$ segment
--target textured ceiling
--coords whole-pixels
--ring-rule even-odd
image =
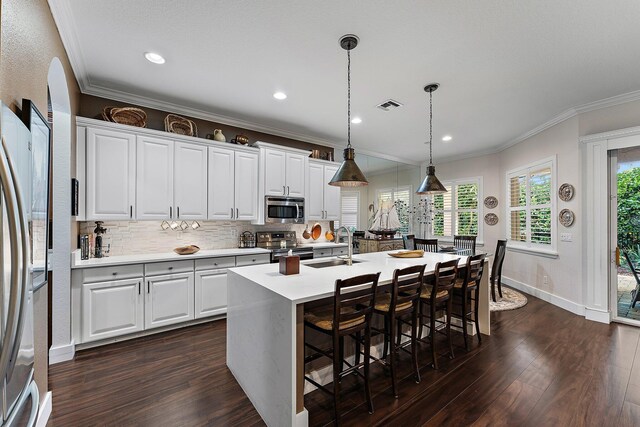
[[[291,0],[287,1],[123,0],[49,0],[83,89],[89,93],[127,93],[251,122],[257,125],[340,144],[346,138],[346,53],[337,45],[340,35],[356,33],[362,41],[352,54],[352,111],[364,121],[353,127],[353,146],[363,152],[377,152],[415,162],[427,159],[427,96],[422,89],[426,83],[437,81],[442,86],[434,95],[434,160],[495,150],[572,107],[640,89],[640,1],[628,0],[429,1],[335,1]],[[156,66],[143,59],[144,51],[155,51],[165,56],[166,65]],[[387,113],[374,106],[390,97],[405,105]],[[284,102],[275,101],[271,94],[282,90],[290,96]],[[451,134],[454,141],[444,145],[442,135]]]

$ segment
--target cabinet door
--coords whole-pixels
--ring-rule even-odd
[[[195,279],[195,318],[201,318],[226,313],[227,301],[227,277],[226,270],[219,271],[204,271],[196,272]]]
[[[127,220],[132,219],[134,214],[135,192],[136,161],[135,136],[129,133],[110,130],[87,128],[86,141],[86,220]]]
[[[209,219],[229,220],[235,217],[234,190],[234,186],[235,154],[233,150],[228,150],[215,147],[209,147],[208,201],[208,215]]]
[[[306,157],[299,154],[286,153],[286,176],[285,183],[287,187],[287,196],[298,197],[305,197],[305,187]]]
[[[285,172],[286,164],[286,153],[277,150],[265,149],[265,173],[264,177],[265,181],[265,195],[272,195],[279,196],[286,195],[286,176]]]
[[[207,154],[207,147],[199,145],[181,142],[175,142],[174,177],[174,206],[176,219],[184,219],[191,220],[207,218],[207,179],[208,175],[207,168],[208,161]]]
[[[138,136],[137,141],[136,214],[137,220],[158,220],[174,218],[176,214],[173,210],[173,171],[174,145],[173,141],[145,136]]]
[[[194,273],[183,273],[177,274],[153,277],[146,278],[145,323],[145,329],[154,328],[182,322],[194,319]]]
[[[324,167],[324,181],[323,181],[325,220],[340,220],[341,204],[341,188],[336,186],[327,185],[338,170],[338,166],[327,166]]]
[[[135,332],[143,330],[144,324],[144,302],[141,292],[142,278],[135,279],[121,280],[83,284],[81,293],[82,331],[82,342],[88,342]]]
[[[236,211],[235,220],[255,220],[258,216],[258,153],[235,152],[235,205]]]
[[[309,174],[308,178],[309,180],[308,193],[305,202],[305,207],[307,216],[307,220],[320,220],[324,219],[324,188],[325,184],[324,179],[324,166],[320,164],[309,162]]]

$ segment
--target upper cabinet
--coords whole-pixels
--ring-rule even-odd
[[[169,140],[144,136],[137,136],[137,165],[136,172],[137,176],[136,195],[136,219],[141,220],[158,220],[171,219],[175,217],[173,202],[173,176],[174,142]]]
[[[261,151],[264,157],[264,195],[277,196],[305,197],[305,182],[306,170],[308,162],[308,155],[301,150],[283,151],[285,150],[271,148],[271,144],[258,143],[261,148],[266,145],[270,146]]]
[[[86,220],[128,220],[134,218],[134,211],[136,188],[136,137],[133,133],[99,128],[86,128],[86,164],[82,166],[86,169]]]
[[[173,176],[174,174],[174,204],[176,212],[176,219],[195,220],[207,219],[207,182],[208,170],[207,147],[202,145],[176,141],[175,143]]]
[[[258,154],[253,152],[236,151],[215,147],[209,147],[209,180],[208,185],[209,219],[228,220],[245,220],[249,221],[257,219],[258,211]]]
[[[335,174],[338,168],[337,164],[315,160],[309,160],[308,172],[309,182],[306,203],[307,220],[338,220],[340,213],[340,187],[331,186],[327,184]]]

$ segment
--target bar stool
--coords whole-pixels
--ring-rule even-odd
[[[384,343],[383,358],[376,360],[390,367],[394,397],[398,398],[396,370],[397,354],[400,349],[407,351],[406,346],[401,344],[402,335],[410,337],[411,352],[416,383],[420,382],[417,352],[417,330],[418,324],[419,302],[423,281],[425,265],[418,265],[402,269],[396,269],[394,273],[391,292],[377,296],[374,312],[384,317],[384,331],[375,330],[384,334]],[[402,324],[410,324],[412,334],[408,335],[402,333]],[[389,352],[389,361],[386,360]],[[390,351],[386,350],[390,347]]]
[[[332,337],[332,347],[328,349],[321,349],[305,341],[305,346],[311,349],[314,353],[304,358],[306,364],[321,357],[327,357],[333,361],[333,391],[321,385],[307,375],[304,378],[319,389],[333,395],[336,424],[340,424],[339,399],[341,378],[351,373],[356,374],[364,379],[366,399],[370,413],[374,413],[369,383],[371,320],[375,303],[377,286],[380,273],[357,276],[342,280],[336,280],[333,301],[333,306],[304,313],[304,325]],[[358,359],[353,365],[344,360],[344,336],[356,336],[358,349],[360,344],[364,345],[364,361],[360,364]],[[359,372],[359,368],[364,368],[364,373]],[[342,369],[345,364],[349,367]]]
[[[436,239],[415,239],[415,249],[418,249],[423,250],[426,252],[431,252],[436,253],[439,251],[438,244],[438,240]]]
[[[460,315],[454,312],[452,316],[461,318],[465,345],[465,349],[469,352],[467,324],[470,321],[474,321],[479,344],[481,340],[478,319],[478,306],[481,289],[481,280],[484,272],[485,254],[479,254],[479,255],[467,257],[466,270],[463,278],[458,278],[455,283],[453,291],[454,299],[453,304],[460,307]]]
[[[435,335],[437,331],[436,324],[446,325],[446,334],[448,339],[450,354],[450,358],[454,357],[451,335],[452,294],[457,274],[458,258],[450,261],[437,263],[435,267],[435,275],[425,281],[431,282],[423,285],[420,300],[420,311],[419,315],[420,321],[418,334],[422,342],[422,326],[429,326],[429,331],[430,343],[432,350],[433,365],[434,369],[438,369]],[[446,322],[436,319],[436,314],[438,310],[445,310],[446,314]],[[423,322],[424,318],[429,318],[429,324]]]
[[[454,235],[454,247],[459,251],[463,250],[466,252],[465,255],[468,253],[470,255],[475,255],[476,245],[476,236],[466,235]]]
[[[415,242],[414,244],[415,235],[405,235],[402,237],[403,241],[403,245],[405,250],[415,250]]]

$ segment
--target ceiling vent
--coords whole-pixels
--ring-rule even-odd
[[[389,111],[396,108],[403,106],[404,105],[392,99],[388,99],[382,103],[377,105],[377,108],[381,109],[385,111]]]

